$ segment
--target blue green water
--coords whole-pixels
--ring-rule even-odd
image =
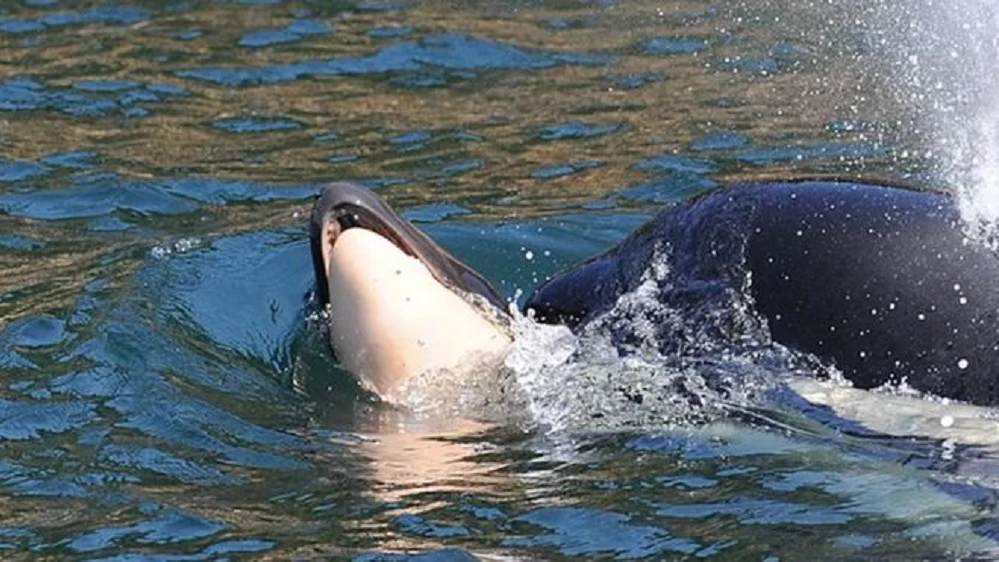
[[[937,176],[929,139],[906,101],[908,83],[886,90],[895,63],[869,26],[829,25],[831,14],[806,3],[685,1],[473,2],[102,2],[29,0],[0,3],[0,554],[5,559],[209,560],[242,558],[397,560],[536,559],[908,559],[996,551],[994,452],[951,442],[873,434],[795,402],[699,424],[671,418],[661,426],[604,432],[418,423],[373,401],[333,362],[307,305],[312,283],[305,219],[323,182],[351,179],[376,189],[409,218],[516,299],[552,273],[621,239],[664,203],[726,183],[773,177],[859,177],[925,184]]]

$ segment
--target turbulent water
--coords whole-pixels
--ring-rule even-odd
[[[463,414],[498,405],[497,388],[511,389],[499,415],[415,415],[373,401],[330,357],[310,296],[312,282],[305,222],[312,199],[327,180],[352,180],[368,185],[516,300],[558,270],[614,243],[650,217],[659,205],[724,184],[764,178],[823,177],[881,179],[960,192],[973,224],[988,233],[995,211],[996,10],[987,2],[628,1],[283,2],[108,2],[29,0],[0,3],[0,557],[7,559],[215,560],[224,558],[414,560],[609,558],[903,559],[993,555],[998,551],[996,413],[889,388],[876,393],[854,391],[806,359],[770,344],[744,296],[736,292],[700,317],[658,308],[655,291],[668,272],[650,268],[649,282],[579,334],[517,320],[518,341],[497,383],[466,387]],[[662,317],[685,323],[685,334],[733,320],[751,327],[739,346],[697,337],[665,356],[647,323]],[[610,333],[629,333],[626,357]]]

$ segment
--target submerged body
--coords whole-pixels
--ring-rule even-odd
[[[860,389],[904,381],[918,390],[980,404],[999,404],[999,259],[992,251],[967,238],[954,200],[946,195],[873,185],[824,182],[746,184],[675,204],[611,250],[563,273],[537,289],[525,305],[544,321],[578,326],[592,320],[644,281],[651,262],[661,259],[671,272],[659,295],[666,300],[698,301],[725,290],[743,292],[758,317],[765,322],[773,341],[810,354],[837,368]]]

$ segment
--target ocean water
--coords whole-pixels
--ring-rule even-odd
[[[622,559],[814,560],[991,557],[998,550],[996,412],[913,395],[900,387],[873,394],[817,381],[778,348],[762,353],[702,346],[677,359],[644,354],[617,361],[600,326],[579,337],[521,320],[511,369],[527,400],[515,417],[497,421],[414,415],[376,403],[331,359],[314,309],[306,223],[312,200],[326,181],[352,180],[371,187],[517,302],[544,278],[620,240],[670,201],[743,180],[808,177],[880,180],[955,191],[965,202],[971,225],[988,235],[995,219],[997,13],[990,3],[747,1],[466,1],[338,2],[259,0],[198,2],[28,0],[0,5],[0,559],[172,560],[277,559],[423,560]],[[639,292],[622,301],[607,322],[636,322],[656,300]],[[720,393],[707,382],[721,377],[745,391]],[[736,301],[718,312],[753,319]]]

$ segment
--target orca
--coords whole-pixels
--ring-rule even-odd
[[[334,183],[324,188],[314,205],[310,223],[310,238],[318,304],[328,310],[330,344],[338,361],[370,390],[389,402],[398,401],[401,387],[418,374],[440,370],[458,371],[480,367],[483,361],[501,357],[511,343],[509,311],[505,300],[487,280],[453,256],[399,215],[374,192],[350,183]]]
[[[806,353],[839,370],[857,388],[866,389],[904,382],[916,390],[981,405],[999,405],[999,255],[978,240],[969,237],[954,196],[893,186],[835,181],[795,181],[733,185],[674,203],[614,247],[559,274],[536,289],[524,305],[538,320],[579,328],[613,306],[620,296],[635,290],[646,279],[650,263],[657,261],[669,271],[668,282],[660,284],[659,298],[671,302],[697,300],[721,291],[741,291],[775,343]]]

